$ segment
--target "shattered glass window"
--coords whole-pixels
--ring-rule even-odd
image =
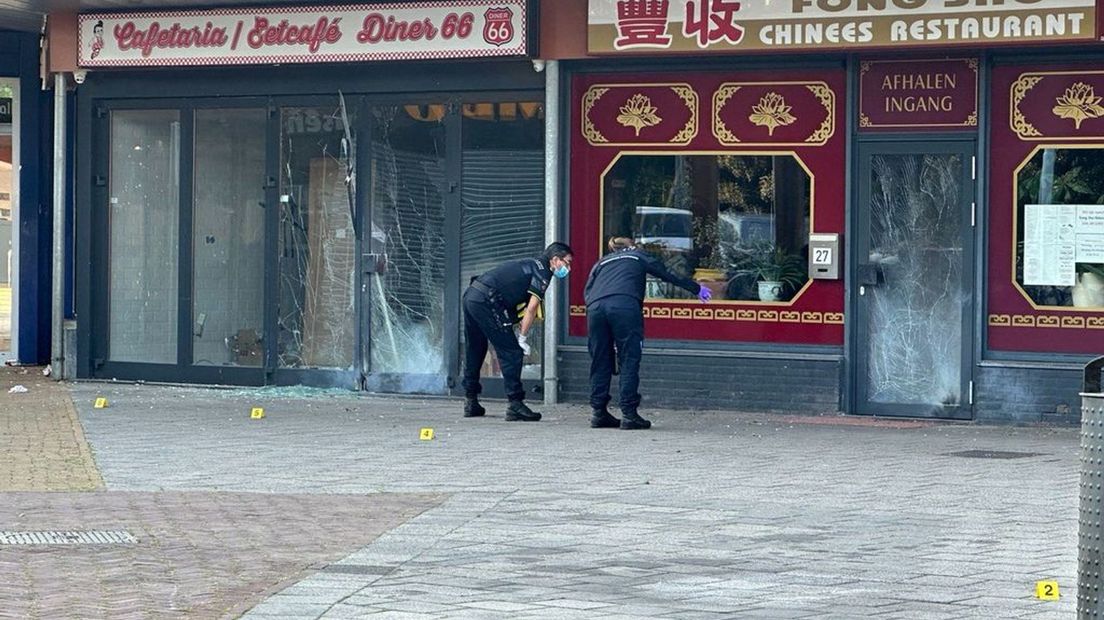
[[[467,103],[462,109],[462,167],[461,294],[472,278],[510,260],[540,256],[544,246],[544,135],[543,104],[538,102]],[[536,321],[527,336],[532,350],[525,358],[522,377],[535,379],[542,377],[543,321]],[[482,377],[500,377],[501,372],[492,347],[481,371]]]
[[[878,271],[878,285],[866,287],[869,305],[868,370],[868,398],[874,402],[957,406],[961,401],[962,329],[962,308],[967,296],[963,288],[962,195],[963,157],[957,154],[908,154],[872,156],[869,263]]]
[[[179,168],[180,118],[177,110],[118,110],[111,113],[110,123],[109,238],[110,360],[117,361],[175,364],[177,360],[179,215]]]
[[[265,151],[267,116],[265,109],[216,109],[195,111],[194,215],[193,234],[194,269],[193,354],[195,364],[261,366],[263,362],[264,281]]]
[[[371,252],[382,259],[382,272],[367,277],[366,284],[370,316],[370,372],[406,375],[403,385],[390,385],[391,390],[407,392],[440,392],[447,369],[444,345],[445,196],[446,192],[444,105],[428,105],[381,106],[373,109],[370,170],[371,188],[370,232],[365,230]]]
[[[278,357],[280,368],[352,369],[354,355],[354,319],[355,238],[349,180],[355,167],[352,155],[354,147],[347,126],[349,120],[341,105],[313,107],[291,107],[281,109],[281,145],[280,178]]]

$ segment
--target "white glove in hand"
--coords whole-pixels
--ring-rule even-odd
[[[531,348],[527,341],[527,336],[523,335],[519,333],[517,339],[519,345],[525,355],[530,355]]]

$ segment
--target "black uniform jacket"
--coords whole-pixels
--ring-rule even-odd
[[[616,295],[630,296],[643,303],[645,296],[646,275],[650,274],[663,280],[674,284],[696,295],[701,287],[697,282],[670,272],[662,262],[653,256],[636,248],[616,251],[604,257],[592,268],[584,290],[584,299],[588,306],[599,300]]]
[[[528,303],[530,296],[535,296],[542,301],[553,274],[544,258],[535,258],[510,261],[505,263],[477,277],[476,281],[496,291],[506,310],[513,310]],[[516,315],[512,317],[516,323],[519,319]]]

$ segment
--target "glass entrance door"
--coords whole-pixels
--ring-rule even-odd
[[[872,144],[859,146],[859,198],[854,251],[852,287],[855,312],[855,355],[854,380],[856,412],[861,414],[959,418],[971,418],[970,388],[973,342],[972,322],[973,304],[972,164],[973,142]]]

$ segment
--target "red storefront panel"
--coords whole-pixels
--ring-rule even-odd
[[[569,334],[586,335],[586,311],[583,295],[587,273],[604,252],[602,197],[604,175],[624,156],[637,154],[738,155],[789,155],[796,159],[811,181],[810,233],[844,233],[845,150],[843,108],[845,73],[841,70],[700,73],[596,74],[575,76],[572,86],[570,242],[576,253],[576,264],[569,288],[570,309]],[[647,300],[645,306],[647,338],[838,345],[843,343],[844,289],[842,280],[811,280],[788,302],[771,302],[726,300],[703,304],[693,300]]]
[[[1010,351],[1099,354],[1104,348],[1104,308],[1057,305],[1039,288],[1027,287],[1017,278],[1024,268],[1018,246],[1023,235],[1024,220],[1018,216],[1019,202],[1033,202],[1019,195],[1037,184],[1030,182],[1031,164],[1044,149],[1073,152],[1099,148],[1104,158],[1104,108],[1100,105],[1104,91],[1104,73],[1095,65],[996,67],[993,74],[990,190],[989,194],[988,341],[990,349]],[[1070,191],[1079,192],[1094,184],[1097,179],[1066,176]],[[1077,194],[1062,201],[1062,186],[1057,186],[1055,204],[1078,204],[1086,201]],[[1058,292],[1069,287],[1055,287]]]

